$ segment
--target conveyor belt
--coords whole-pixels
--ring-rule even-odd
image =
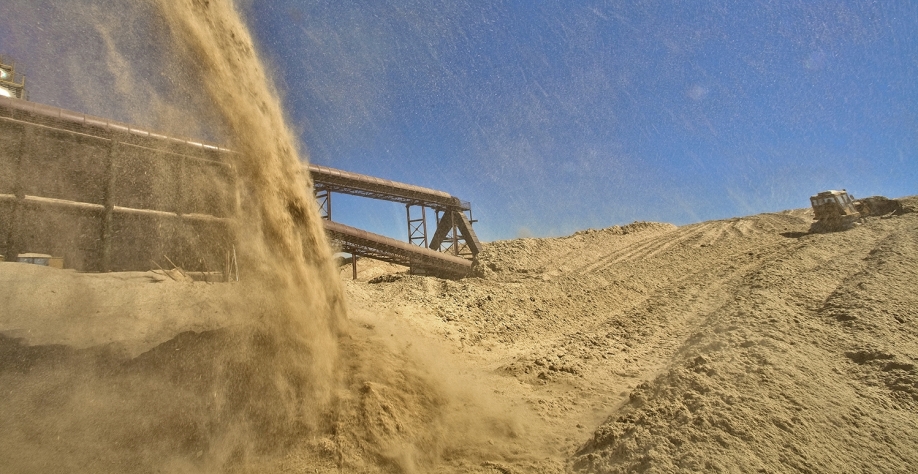
[[[342,251],[410,267],[413,273],[422,273],[446,277],[463,277],[469,274],[471,270],[472,262],[462,258],[410,244],[390,238],[331,221],[324,221],[325,229],[327,234],[331,240],[341,246]]]
[[[408,184],[317,165],[310,164],[305,166],[311,175],[317,190],[323,189],[332,192],[354,195],[414,205],[422,205],[436,210],[453,211],[465,211],[471,209],[469,204],[445,192]]]

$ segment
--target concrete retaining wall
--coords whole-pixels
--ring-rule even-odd
[[[65,267],[85,271],[151,270],[156,264],[171,268],[165,257],[189,271],[222,271],[233,242],[229,219],[234,213],[237,201],[232,168],[227,161],[229,151],[165,137],[96,118],[14,99],[0,100],[0,253],[10,260],[19,253],[34,252],[64,257]]]

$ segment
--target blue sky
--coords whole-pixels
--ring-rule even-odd
[[[918,2],[910,1],[675,1],[615,2],[593,1],[361,1],[247,0],[242,7],[280,91],[290,122],[314,163],[445,190],[472,203],[481,239],[566,235],[580,229],[649,220],[680,224],[808,206],[808,196],[824,189],[845,188],[857,196],[878,194],[894,197],[918,193]],[[335,196],[335,219],[399,238],[405,235],[404,207]],[[0,53],[34,56],[36,50],[23,37],[41,39],[43,32],[15,27],[16,38],[0,31]],[[98,114],[94,102],[56,93],[39,82],[32,90],[32,99]]]
[[[248,11],[251,24],[274,70],[291,118],[314,162],[446,190],[473,203],[479,232],[486,241],[523,235],[564,235],[585,227],[602,227],[639,220],[659,220],[679,224],[808,206],[808,196],[826,188],[846,188],[856,195],[902,196],[918,191],[918,2],[588,2],[508,1],[468,2],[307,2],[290,0],[252,4]],[[346,207],[337,213],[358,222],[389,214]],[[392,219],[402,219],[403,209],[392,209]]]

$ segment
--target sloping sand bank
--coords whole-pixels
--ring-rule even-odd
[[[285,395],[259,379],[259,368],[271,362],[275,349],[257,344],[258,332],[246,323],[271,307],[251,304],[252,283],[215,284],[178,282],[153,273],[94,275],[0,262],[0,457],[20,472],[266,472],[623,472],[649,470],[839,471],[906,472],[918,461],[918,213],[873,218],[847,232],[808,235],[809,211],[798,210],[683,226],[647,223],[582,232],[558,239],[526,239],[488,243],[479,266],[481,277],[452,281],[400,274],[399,268],[360,259],[358,281],[350,280],[350,266],[342,267],[350,325],[339,341],[342,362],[332,408],[310,417],[308,426],[275,426],[271,407],[282,406]],[[263,442],[240,451],[227,430],[239,416],[262,421]],[[266,387],[261,398],[250,395],[260,382]],[[914,210],[918,200],[908,197],[902,204]],[[387,273],[384,283],[368,281]]]

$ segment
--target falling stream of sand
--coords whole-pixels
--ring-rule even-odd
[[[237,235],[254,273],[270,295],[271,309],[254,322],[258,337],[245,339],[256,346],[269,345],[268,358],[258,360],[259,351],[243,348],[261,381],[247,396],[257,399],[263,395],[254,393],[266,389],[278,396],[265,398],[271,403],[256,408],[246,416],[265,420],[264,427],[253,427],[247,418],[242,430],[261,429],[257,436],[265,436],[265,431],[285,437],[293,430],[315,428],[316,419],[330,401],[336,384],[337,340],[345,315],[340,283],[332,265],[331,252],[322,226],[309,177],[303,172],[296,140],[285,122],[278,95],[271,87],[251,36],[232,3],[227,1],[161,0],[157,4],[165,19],[179,54],[189,63],[197,66],[197,77],[225,125],[233,148],[238,152],[232,154],[245,199]]]

